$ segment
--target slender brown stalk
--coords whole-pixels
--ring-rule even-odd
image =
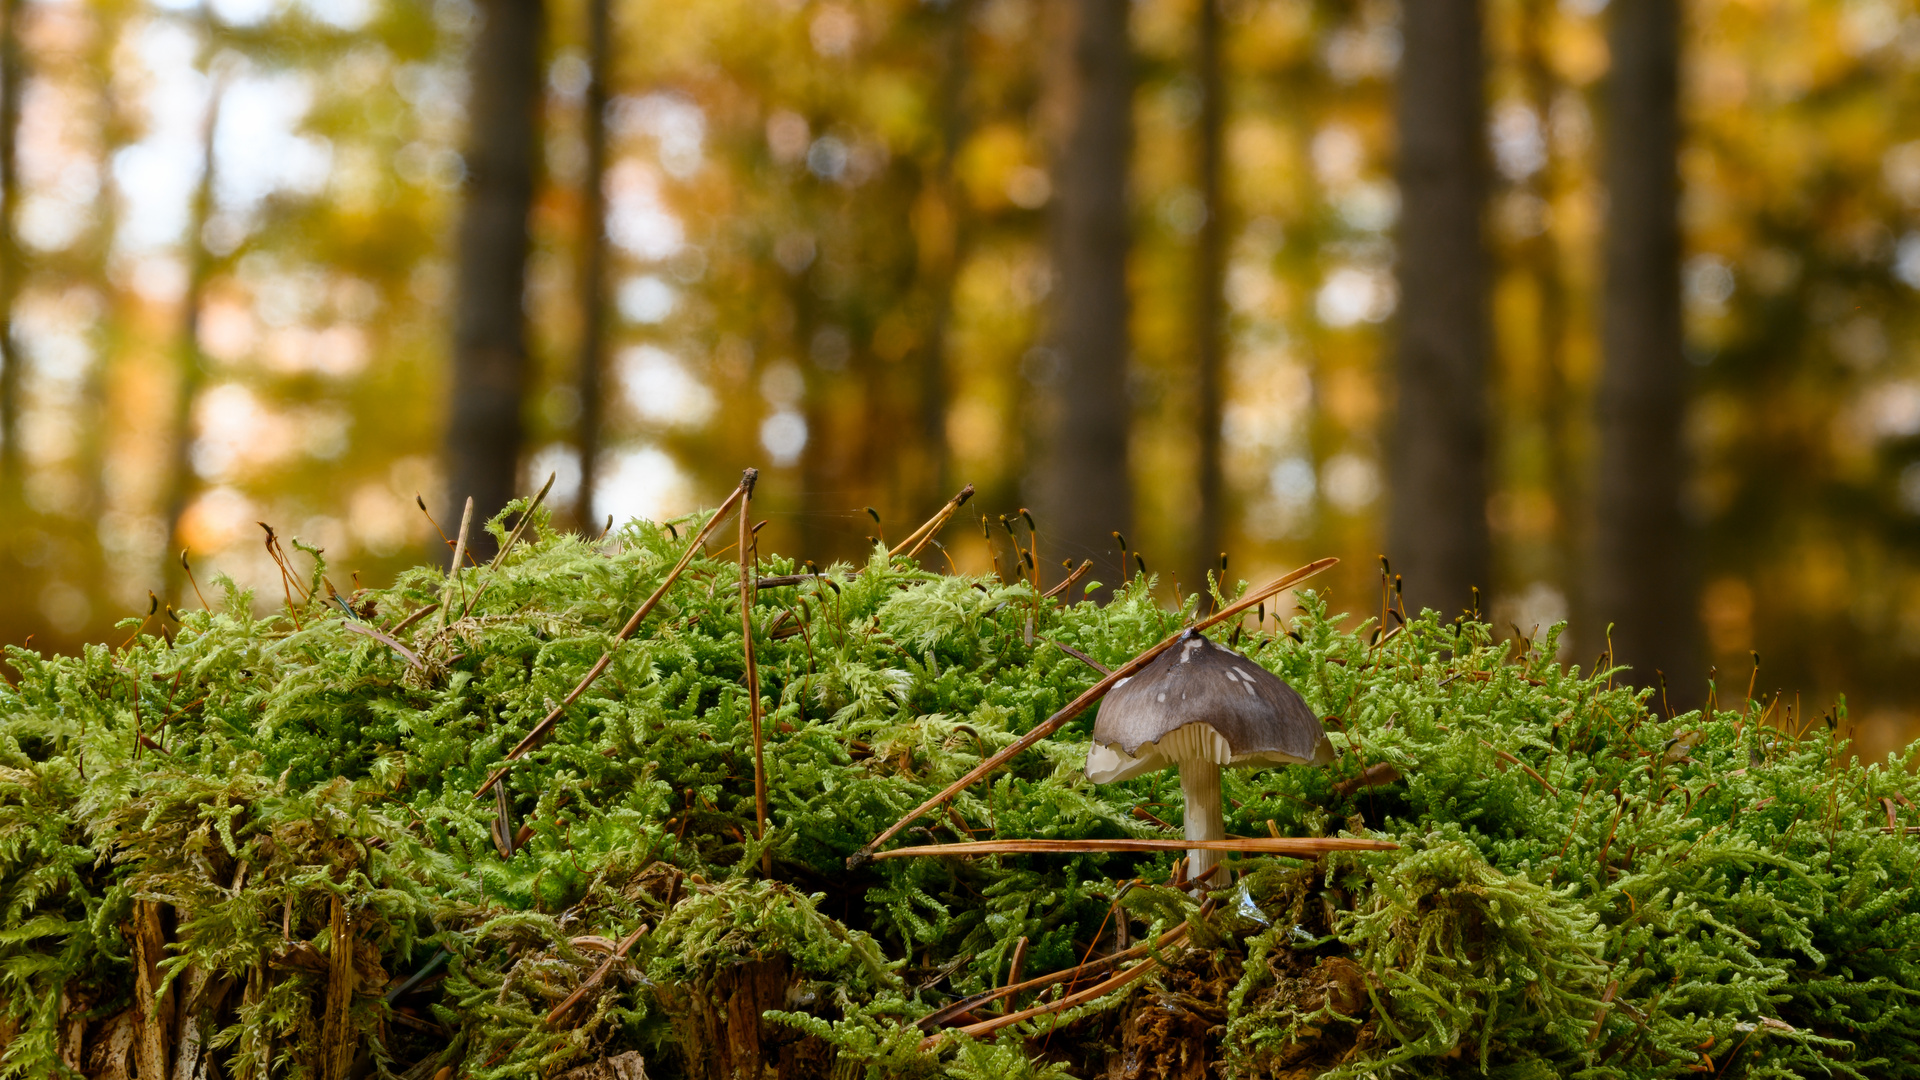
[[[459,585],[459,573],[461,562],[465,556],[474,507],[473,497],[469,496],[466,500],[446,584],[443,589],[442,608],[442,625],[449,625],[454,609],[453,597]]]
[[[1162,652],[1180,639],[1181,633],[1167,637],[1095,684],[1053,715],[1009,746],[987,759],[890,826],[847,860],[849,870],[869,860],[879,847],[928,810],[942,803],[1012,758],[1055,732],[1101,698],[1121,680],[1136,674]],[[1202,630],[1233,617],[1337,564],[1338,558],[1328,557],[1303,566],[1250,593],[1235,603],[1193,624],[1192,629]]]
[[[182,548],[180,552],[180,564],[203,608],[210,611],[211,607],[207,603],[199,589],[196,578],[192,571],[188,558],[188,549]]]
[[[745,494],[748,483],[745,479],[721,505],[690,543],[680,559],[648,598],[634,613],[616,636],[611,646],[565,698],[506,755],[503,765],[490,776],[475,793],[474,798],[483,797],[505,774],[511,762],[518,759],[545,739],[568,707],[582,695],[610,664],[616,647],[632,635],[645,617],[656,606],[713,532]]]
[[[1017,942],[1009,964],[1008,985],[1010,986],[1019,982],[1029,941],[1028,937],[1023,935]]]
[[[764,760],[764,741],[758,676],[754,650],[752,612],[757,587],[753,581],[757,563],[750,511],[752,493],[757,477],[757,469],[746,469],[741,482],[742,496],[739,515],[738,553],[739,581],[745,674],[754,756],[756,839],[764,840],[767,826],[768,806]],[[772,877],[772,855],[770,850],[762,850],[763,876]]]
[[[1339,851],[1378,851],[1399,849],[1399,844],[1389,841],[1342,837],[1310,838],[1235,838],[1207,840],[1134,838],[1076,840],[1064,839],[976,841],[895,849],[871,855],[874,861],[902,857],[1001,854],[1050,854],[1057,853],[1183,851],[1193,849],[1291,856],[1316,856]]]
[[[1064,580],[1042,594],[1043,598],[1049,599],[1064,594],[1093,568],[1091,560],[1083,560],[1080,566],[1072,571]]]
[[[975,493],[975,487],[969,482],[938,511],[935,516],[922,525],[889,552],[890,556],[905,553],[910,558],[915,557],[952,517]]]

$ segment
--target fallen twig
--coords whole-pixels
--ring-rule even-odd
[[[390,634],[396,635],[439,609],[440,604],[436,602],[427,605],[413,612],[390,630]]]
[[[625,955],[648,929],[648,925],[644,922],[618,944],[612,953],[575,991],[550,1011],[545,1022],[550,1026],[556,1023],[602,983],[614,964],[624,959]]]
[[[1162,652],[1180,639],[1182,633],[1174,633],[1111,673],[1012,744],[981,763],[890,826],[847,860],[849,870],[872,858],[876,849],[929,809],[940,804],[1021,752],[1054,733],[1107,693],[1119,680],[1136,674]],[[1193,624],[1192,629],[1201,630],[1233,617],[1336,564],[1339,559],[1330,557],[1308,564],[1281,577],[1216,613]]]
[[[1016,1023],[1039,1016],[1059,1012],[1096,999],[1128,985],[1157,968],[1159,964],[1150,957],[1132,967],[1086,989],[1051,1002],[951,1030],[972,1037],[984,1036]],[[947,1035],[946,1031],[924,1038],[919,1048],[924,1052],[932,1049]]]
[[[631,636],[644,618],[661,600],[718,525],[744,496],[750,483],[744,480],[722,504],[691,542],[682,556],[656,589],[639,607],[616,636],[611,646],[565,698],[506,755],[504,764],[489,777],[474,794],[475,798],[483,797],[505,774],[511,762],[518,759],[546,738],[565,711],[610,665],[616,646]]]
[[[1280,855],[1315,856],[1337,851],[1378,851],[1399,849],[1396,842],[1348,837],[1306,837],[1256,838],[1210,840],[1141,838],[1093,839],[1018,839],[978,841],[901,848],[873,854],[871,860],[926,856],[962,856],[988,854],[1045,854],[1060,853],[1180,851],[1194,849]]]
[[[918,1024],[924,1028],[936,1027],[996,1000],[1061,982],[1067,982],[1102,971],[1177,942],[1189,932],[1189,926],[1185,922],[1162,934],[1153,942],[1143,942],[1132,947],[1080,965],[1017,982],[1010,974],[1008,985],[961,999],[921,1019]]]

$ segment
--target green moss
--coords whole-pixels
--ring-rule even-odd
[[[230,582],[219,605],[125,645],[57,659],[9,649],[16,677],[0,704],[0,1077],[57,1075],[76,1029],[98,1048],[134,1002],[137,912],[164,910],[157,970],[181,1015],[201,1010],[223,1075],[321,1075],[329,964],[338,939],[354,950],[356,1072],[534,1076],[638,1048],[656,1075],[699,1074],[686,1009],[752,963],[784,981],[761,1032],[794,1076],[825,1054],[842,1076],[1043,1077],[1129,1069],[1180,1039],[1226,1074],[1674,1076],[1707,1067],[1729,1076],[1920,1076],[1920,925],[1912,755],[1858,764],[1820,723],[1804,737],[1758,721],[1759,705],[1665,719],[1607,675],[1553,664],[1551,637],[1522,654],[1481,625],[1423,615],[1379,645],[1308,592],[1285,636],[1243,632],[1239,647],[1291,681],[1329,722],[1344,756],[1331,768],[1229,773],[1229,834],[1384,835],[1402,848],[1305,862],[1258,858],[1160,978],[1025,1028],[1040,1038],[919,1049],[918,1017],[1004,980],[1015,942],[1027,938],[1026,973],[1066,968],[1111,945],[1115,902],[1127,880],[1165,881],[1172,856],[1115,855],[883,861],[849,873],[844,859],[898,816],[1045,718],[1098,677],[1051,640],[1116,666],[1183,623],[1136,580],[1105,606],[1037,600],[1029,587],[934,574],[878,553],[860,572],[759,592],[753,615],[766,718],[770,830],[758,842],[734,565],[700,558],[541,747],[506,774],[508,816],[529,833],[512,859],[495,850],[496,801],[471,794],[592,664],[680,552],[667,530],[635,522],[599,546],[547,531],[544,519],[498,573],[419,569],[342,607],[317,600],[263,620]],[[1097,788],[1079,775],[1089,715],[906,831],[903,841],[1165,835],[1135,808],[1178,822],[1178,783],[1163,775]],[[1196,913],[1182,893],[1137,887],[1123,901],[1133,939]],[[349,626],[389,627],[444,595],[479,599],[470,612],[428,616],[399,633],[419,663]],[[545,1016],[604,963],[601,944],[653,927],[559,1025]],[[1384,763],[1400,778],[1371,788],[1342,783]],[[345,939],[331,928],[335,896],[351,919]]]

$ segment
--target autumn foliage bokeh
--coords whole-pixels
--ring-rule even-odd
[[[480,14],[468,0],[10,0],[9,110],[17,177],[3,293],[18,361],[0,387],[11,417],[0,486],[0,640],[68,651],[161,600],[198,604],[168,538],[177,534],[205,591],[221,572],[271,600],[280,587],[257,521],[325,550],[335,583],[386,583],[401,566],[447,554],[416,496],[451,530],[442,454],[471,45]],[[608,411],[591,518],[674,515],[718,500],[747,465],[761,466],[762,547],[822,562],[857,556],[876,533],[903,534],[966,481],[992,521],[1031,502],[1033,402],[1058,372],[1041,334],[1055,286],[1044,229],[1053,188],[1043,137],[1041,0],[615,0],[601,222],[585,215],[586,4],[549,4],[526,308],[534,373],[524,398],[524,489],[557,474],[553,505],[575,515],[582,238],[605,227]],[[1893,0],[1703,0],[1683,6],[1683,285],[1690,371],[1685,509],[1696,535],[1698,628],[1723,687],[1779,691],[1813,717],[1844,691],[1862,753],[1884,754],[1920,708],[1920,16]],[[1403,46],[1400,7],[1385,1],[1235,0],[1222,4],[1224,382],[1221,543],[1236,579],[1335,553],[1334,603],[1377,610],[1396,300],[1393,94]],[[1577,590],[1595,450],[1605,77],[1606,0],[1491,0],[1485,5],[1492,330],[1489,612],[1518,634],[1568,616]],[[1127,468],[1134,486],[1128,540],[1172,598],[1210,560],[1196,536],[1194,249],[1210,208],[1197,192],[1195,0],[1139,0],[1128,7],[1134,59]],[[1011,550],[966,518],[945,536],[954,563],[977,571]],[[1062,548],[1039,521],[1041,561],[1090,558],[1107,582],[1123,571],[1115,549]],[[1589,665],[1604,642],[1577,626],[1567,659]]]

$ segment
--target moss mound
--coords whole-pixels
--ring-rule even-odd
[[[1920,1075],[1920,902],[1912,757],[1858,765],[1832,735],[1845,709],[1805,730],[1757,702],[1665,719],[1638,693],[1552,661],[1554,641],[1500,642],[1484,624],[1425,613],[1382,637],[1305,592],[1282,633],[1250,622],[1227,636],[1306,695],[1344,752],[1335,766],[1228,773],[1228,833],[1386,837],[1401,849],[1300,860],[1248,857],[1208,911],[1167,883],[1173,854],[897,859],[846,869],[847,856],[913,806],[1066,703],[1099,675],[1063,647],[1115,667],[1184,623],[1136,579],[1105,605],[1055,603],[1025,585],[937,574],[879,552],[867,566],[758,590],[754,613],[772,827],[757,834],[735,564],[699,557],[542,746],[508,770],[500,800],[473,793],[591,666],[682,551],[684,533],[638,521],[598,543],[551,532],[537,510],[533,530],[497,571],[415,569],[392,587],[335,599],[317,560],[282,614],[262,620],[231,582],[217,607],[69,659],[9,650],[17,678],[0,692],[0,1076],[351,1077],[1082,1077]],[[1180,814],[1178,780],[1167,774],[1096,788],[1079,775],[1091,713],[907,831],[902,840],[1165,837]],[[1002,983],[1022,938],[1025,976],[1067,968],[1186,922],[1190,935],[1126,989],[983,1038],[949,1037],[923,1049],[932,1013]]]

